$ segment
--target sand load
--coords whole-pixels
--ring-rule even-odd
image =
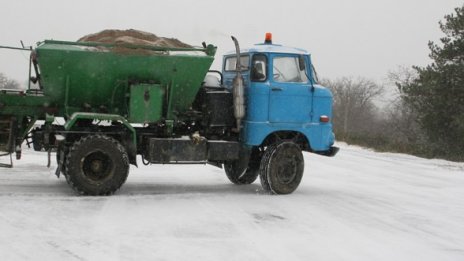
[[[98,43],[122,45],[126,44],[139,45],[155,46],[159,47],[182,48],[191,48],[192,46],[181,41],[177,39],[173,38],[160,37],[154,34],[147,32],[131,29],[126,30],[104,30],[100,32],[92,34],[87,35],[79,39],[78,42],[94,42]]]

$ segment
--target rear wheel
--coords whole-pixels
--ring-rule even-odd
[[[34,131],[32,135],[32,143],[34,151],[41,151],[43,147],[43,141],[42,132],[36,132]]]
[[[304,167],[304,161],[301,149],[295,142],[285,141],[269,146],[266,150],[260,165],[259,171],[261,184],[265,191],[267,191],[273,194],[289,194],[296,190],[300,183],[303,175]]]
[[[127,178],[129,169],[129,162],[127,153],[124,147],[116,140],[110,137],[101,135],[93,135],[85,137],[74,143],[67,154],[65,164],[66,179],[69,185],[78,193],[84,195],[108,195],[112,194],[120,188]]]

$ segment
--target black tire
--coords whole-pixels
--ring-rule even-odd
[[[35,141],[33,141],[33,150],[36,151],[42,151],[42,147],[43,149],[42,145]]]
[[[259,170],[261,184],[264,190],[273,194],[289,194],[295,191],[301,182],[304,170],[304,160],[302,152],[298,145],[289,141],[285,141],[268,147],[265,152],[262,159]]]
[[[236,160],[233,162],[228,162],[224,164],[225,171],[228,178],[233,184],[240,185],[245,185],[252,184],[257,178],[259,174],[257,169],[250,168],[246,167],[240,167]]]
[[[73,144],[68,153],[66,159],[66,179],[69,185],[78,193],[82,195],[111,195],[121,187],[127,179],[129,168],[129,162],[127,153],[124,147],[116,140],[110,137],[102,135],[93,135],[82,138]]]
[[[257,178],[259,174],[260,158],[261,160],[260,151],[255,147],[252,151],[250,156],[248,160],[244,158],[234,161],[225,163],[224,167],[226,175],[230,181],[234,184],[239,185],[245,185],[252,184]]]
[[[32,137],[32,143],[34,151],[41,151],[43,147],[43,143],[42,132],[33,132]]]

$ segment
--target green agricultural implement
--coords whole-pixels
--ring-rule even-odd
[[[30,79],[38,88],[29,88],[25,91],[0,90],[0,150],[7,154],[16,152],[17,158],[21,157],[21,142],[32,132],[35,142],[36,148],[51,148],[57,146],[56,135],[62,134],[71,142],[73,135],[78,140],[82,134],[93,132],[96,127],[96,122],[106,122],[100,130],[105,129],[106,134],[129,137],[126,142],[133,152],[130,159],[135,159],[138,135],[132,124],[151,126],[152,131],[160,125],[165,125],[162,135],[169,136],[173,134],[175,124],[192,116],[187,114],[213,61],[216,47],[209,45],[202,48],[174,48],[124,44],[109,44],[82,42],[71,42],[47,40],[38,44],[37,48],[31,50],[31,66]],[[59,126],[53,124],[56,118],[63,118],[67,124]],[[34,124],[41,119],[46,123],[41,127],[33,130]],[[3,47],[11,49],[28,50],[23,48]]]

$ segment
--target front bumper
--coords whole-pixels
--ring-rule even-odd
[[[333,146],[332,146],[328,149],[330,150],[324,151],[317,151],[314,153],[321,155],[331,157],[333,157],[339,152],[340,148]]]

